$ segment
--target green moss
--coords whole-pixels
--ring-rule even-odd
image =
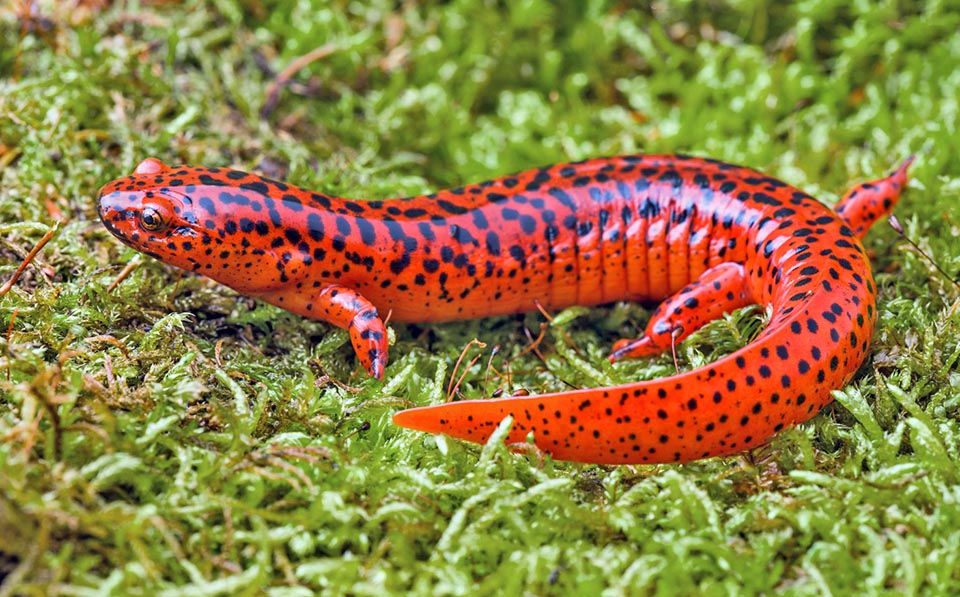
[[[31,16],[0,7],[0,279],[6,281],[39,238],[60,218],[56,234],[0,306],[0,595],[87,594],[434,594],[954,594],[960,591],[958,300],[958,78],[960,7],[954,2],[674,2],[643,9],[617,2],[437,2],[197,0],[143,6],[121,2],[101,12],[63,11],[44,1]],[[397,408],[443,400],[453,376],[468,398],[524,388],[535,392],[666,375],[675,367],[670,357],[610,366],[603,356],[614,339],[637,334],[648,314],[634,304],[564,312],[546,329],[537,354],[525,351],[544,321],[540,314],[443,325],[397,325],[385,383],[364,377],[343,333],[237,296],[205,279],[186,276],[146,257],[115,289],[108,289],[136,254],[120,246],[97,222],[94,201],[98,187],[152,154],[166,161],[252,168],[330,193],[373,198],[422,192],[557,161],[633,151],[683,151],[753,165],[833,202],[855,182],[884,173],[909,153],[921,151],[898,214],[914,247],[883,224],[868,237],[882,296],[872,358],[826,412],[750,454],[680,466],[634,467],[582,466],[400,430],[388,420]],[[749,341],[765,318],[757,308],[714,322],[678,349],[680,367],[694,367]],[[295,59],[326,45],[326,55],[302,67],[271,101],[267,89]]]

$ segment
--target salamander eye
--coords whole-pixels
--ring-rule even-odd
[[[151,207],[144,207],[139,216],[139,223],[141,228],[146,231],[153,232],[159,231],[165,228],[167,223],[162,216],[159,210]]]

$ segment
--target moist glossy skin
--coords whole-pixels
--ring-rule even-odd
[[[876,292],[869,263],[858,239],[876,219],[892,209],[905,182],[909,160],[888,177],[850,190],[835,213],[799,190],[750,169],[711,160],[672,155],[632,155],[556,165],[425,196],[379,201],[358,201],[324,195],[238,171],[195,167],[168,167],[153,158],[143,161],[133,175],[110,183],[100,191],[99,210],[102,221],[122,242],[167,263],[209,276],[239,291],[289,310],[348,329],[360,361],[370,374],[381,379],[387,359],[387,338],[382,315],[398,321],[447,321],[534,310],[537,302],[550,310],[622,300],[662,300],[642,338],[617,342],[610,360],[659,353],[726,311],[752,303],[773,306],[770,324],[752,344],[702,368],[657,380],[545,395],[456,402],[401,411],[393,419],[399,425],[483,443],[507,415],[515,420],[507,441],[520,442],[532,433],[537,446],[559,459],[601,463],[681,462],[738,452],[761,444],[787,426],[807,420],[831,400],[830,390],[845,386],[864,359],[874,329]]]

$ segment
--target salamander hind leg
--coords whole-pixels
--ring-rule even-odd
[[[316,304],[320,309],[321,319],[339,327],[348,330],[352,345],[364,369],[374,378],[382,381],[388,357],[388,339],[385,325],[379,316],[376,307],[367,299],[355,290],[339,285],[330,285],[323,289]]]
[[[736,309],[754,303],[749,290],[747,273],[742,265],[735,263],[721,263],[707,270],[696,280],[662,302],[654,312],[643,336],[637,339],[622,339],[615,343],[609,359],[614,362],[624,358],[634,358],[658,354],[670,348],[673,343],[679,342],[710,321]]]

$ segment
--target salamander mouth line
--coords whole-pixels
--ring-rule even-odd
[[[369,375],[382,380],[387,373],[388,339],[382,313],[401,323],[450,321],[580,305],[591,306],[621,301],[659,302],[642,336],[614,343],[610,360],[659,354],[726,312],[755,303],[771,308],[768,325],[751,344],[706,366],[673,376],[611,387],[423,406],[395,413],[396,425],[484,443],[508,414],[515,420],[506,441],[522,442],[531,432],[538,447],[559,459],[612,464],[678,462],[739,452],[762,444],[784,428],[808,420],[831,401],[830,391],[848,383],[867,355],[876,319],[876,290],[867,256],[859,240],[877,219],[892,211],[907,181],[910,158],[887,177],[852,187],[833,211],[800,190],[758,171],[710,159],[675,155],[628,155],[548,166],[422,196],[372,201],[336,197],[232,169],[166,165],[150,157],[130,175],[105,185],[99,196],[99,213],[107,229],[129,246],[181,269],[202,273],[240,292],[348,331],[357,358]]]

